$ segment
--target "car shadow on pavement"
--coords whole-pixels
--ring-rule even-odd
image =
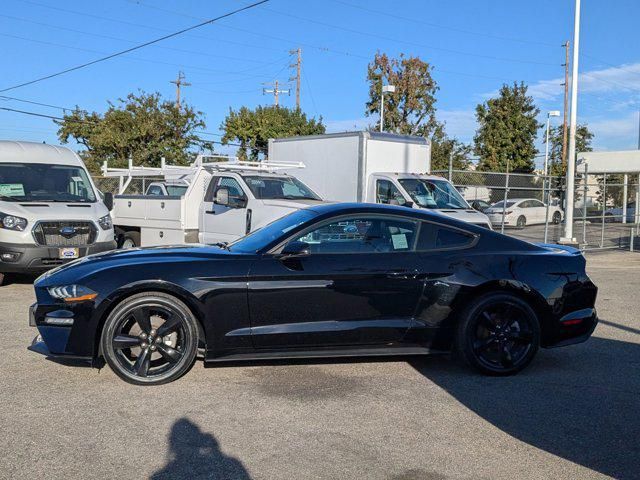
[[[411,360],[411,364],[419,373],[440,386],[469,409],[504,432],[530,445],[603,474],[619,479],[638,478],[640,469],[640,344],[593,337],[584,344],[555,350],[541,350],[531,366],[516,376],[500,378],[466,374],[464,369],[453,362],[432,362],[425,358]]]
[[[197,425],[185,418],[181,418],[173,424],[170,434],[169,442],[170,446],[169,461],[166,466],[151,475],[151,480],[196,479],[235,480],[250,480],[251,478],[248,472],[239,460],[223,453],[220,449],[218,442],[214,436],[201,430]]]

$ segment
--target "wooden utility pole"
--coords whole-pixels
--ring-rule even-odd
[[[178,74],[177,79],[169,82],[176,85],[176,106],[179,111],[181,104],[181,86],[189,86],[192,84],[185,81],[185,76],[183,72],[179,70]]]
[[[268,94],[274,94],[274,104],[277,108],[279,105],[279,94],[285,94],[290,95],[290,89],[280,89],[279,86],[280,85],[278,80],[275,80],[273,83],[268,85],[273,85],[273,88],[263,88],[263,95]]]
[[[301,69],[302,59],[301,55],[302,51],[300,47],[294,50],[290,50],[290,55],[296,55],[296,63],[290,65],[290,68],[296,68],[296,73],[295,77],[292,77],[288,80],[291,81],[296,80],[296,108],[300,110],[300,101],[301,79]]]
[[[567,144],[568,136],[568,126],[567,122],[568,114],[568,104],[569,82],[569,50],[570,42],[566,41],[564,45],[565,49],[565,64],[563,65],[565,68],[564,95],[564,107],[563,130],[563,135],[562,152],[561,161],[562,171],[564,171],[566,163]]]

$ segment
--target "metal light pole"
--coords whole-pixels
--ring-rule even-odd
[[[383,85],[381,91],[381,95],[380,118],[380,132],[383,132],[384,118],[384,94],[387,93],[394,93],[395,91],[395,86],[393,85]]]
[[[566,184],[566,198],[565,233],[564,237],[560,239],[560,243],[576,243],[573,234],[574,206],[574,195],[576,142],[577,103],[578,81],[579,36],[580,34],[580,0],[575,0],[574,35],[572,63],[571,109],[570,118],[569,145],[567,159]]]
[[[546,130],[545,155],[544,163],[543,192],[543,201],[546,205],[545,214],[544,243],[547,243],[548,237],[548,222],[549,204],[550,182],[548,176],[549,139],[550,125],[550,117],[560,117],[560,111],[555,110],[553,111],[549,111],[547,115]]]

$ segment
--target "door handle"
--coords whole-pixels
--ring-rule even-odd
[[[416,278],[420,273],[416,270],[394,270],[387,273],[387,278],[398,279],[412,279]]]

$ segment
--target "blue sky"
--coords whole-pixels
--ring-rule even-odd
[[[394,56],[401,53],[418,56],[434,65],[434,76],[440,87],[437,105],[439,119],[446,121],[448,133],[469,142],[475,131],[474,108],[506,82],[525,80],[543,113],[562,108],[564,50],[561,43],[573,36],[573,0],[423,0],[390,1],[386,0],[272,0],[265,5],[187,34],[69,74],[0,94],[58,106],[103,111],[107,102],[137,90],[157,91],[173,99],[175,86],[169,83],[181,69],[192,86],[183,89],[184,99],[205,113],[208,133],[219,133],[219,126],[229,109],[270,103],[274,98],[262,94],[263,83],[278,80],[286,83],[291,75],[289,49],[303,48],[302,108],[312,116],[322,115],[330,131],[358,129],[375,120],[363,117],[367,97],[366,66],[377,50]],[[0,13],[0,49],[3,61],[0,90],[8,87],[79,64],[214,17],[250,2],[191,0],[114,0],[99,2],[40,0],[6,0]],[[596,149],[637,149],[640,96],[640,43],[637,36],[640,2],[633,0],[583,0],[578,121],[588,123],[594,132]],[[47,119],[0,110],[0,138],[57,142],[55,125]],[[51,115],[61,115],[60,109],[0,98],[0,106]],[[282,105],[294,106],[294,95],[282,97]]]

